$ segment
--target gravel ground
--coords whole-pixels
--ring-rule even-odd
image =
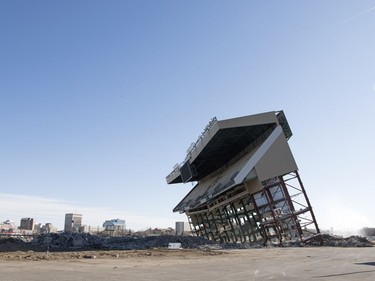
[[[66,281],[70,280],[81,281],[117,281],[148,280],[156,281],[173,280],[185,281],[192,280],[284,280],[292,281],[317,280],[341,281],[352,280],[374,281],[375,273],[374,248],[364,247],[351,248],[343,247],[275,247],[271,248],[234,250],[170,250],[164,249],[133,251],[93,251],[49,253],[48,257],[37,259],[32,259],[32,255],[40,255],[44,253],[22,252],[0,253],[0,277],[0,281]]]

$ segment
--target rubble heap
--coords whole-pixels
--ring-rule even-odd
[[[85,233],[77,234],[79,233],[63,233],[59,234],[53,233],[55,234],[46,234],[36,237],[31,243],[37,246],[46,248],[47,247],[51,250],[55,249],[58,250],[94,249],[113,250],[141,250],[155,248],[167,248],[169,243],[181,243],[182,248],[188,249],[192,249],[214,244],[214,242],[199,237],[187,236],[174,236],[170,235],[160,236],[136,237],[131,236],[123,237],[102,237]]]
[[[322,234],[321,237],[323,241],[323,245],[322,246],[331,247],[372,247],[375,245],[365,237],[357,236],[352,236],[344,238],[342,237],[329,235],[327,234]],[[306,242],[306,246],[321,246],[321,245],[321,241],[319,237],[316,237]]]
[[[263,243],[253,244],[232,243],[224,244],[218,244],[214,242],[200,237],[192,236],[179,236],[167,235],[157,236],[135,237],[131,236],[123,237],[102,237],[85,233],[68,233],[55,233],[39,235],[30,242],[26,242],[20,238],[6,238],[0,239],[0,252],[19,251],[26,251],[30,250],[37,251],[65,251],[88,250],[143,250],[157,248],[167,248],[170,243],[181,243],[181,247],[185,249],[201,249],[208,250],[257,248],[264,247]],[[267,246],[282,246],[287,247],[316,246],[339,247],[372,247],[373,243],[365,238],[358,236],[352,236],[345,238],[323,234],[322,236],[323,242],[321,246],[321,241],[318,236],[304,243],[294,244],[283,243],[283,245],[275,245],[267,244]]]
[[[17,238],[11,237],[7,237],[9,238],[1,238],[0,241],[0,252],[22,251],[25,250],[36,250],[34,251],[40,250],[40,247],[27,242],[22,239],[22,237],[15,237]]]

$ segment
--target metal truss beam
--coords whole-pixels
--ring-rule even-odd
[[[208,202],[206,207],[199,210],[191,210],[187,214],[192,230],[196,235],[212,240],[223,243],[261,243],[265,244],[268,242],[274,243],[293,242],[297,241],[304,242],[316,236],[320,236],[320,231],[308,197],[298,172],[294,172],[281,176],[275,177],[262,182],[262,190],[251,194],[244,191],[243,186],[229,191],[216,200],[216,203]]]

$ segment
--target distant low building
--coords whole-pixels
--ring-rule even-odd
[[[81,230],[82,233],[86,233],[97,234],[97,235],[101,233],[106,230],[102,227],[96,226],[85,225],[82,225]]]
[[[34,223],[34,230],[37,234],[38,233],[41,231],[42,227],[41,223]]]
[[[123,230],[125,230],[126,229],[125,220],[120,219],[116,218],[118,219],[107,220],[103,223],[103,227],[104,227],[106,231]]]
[[[64,231],[67,232],[81,232],[82,222],[82,214],[67,213],[66,215],[65,213],[65,218]]]
[[[9,220],[8,220],[4,221],[4,222],[0,224],[0,232],[3,233],[11,233],[15,231],[16,230],[16,226],[15,223]]]
[[[52,233],[56,233],[58,229],[56,228],[58,227],[53,226],[52,223],[46,223],[45,225],[41,227],[40,232],[44,234]]]

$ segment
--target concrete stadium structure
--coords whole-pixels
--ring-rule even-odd
[[[219,121],[215,117],[210,121],[196,142],[189,147],[186,157],[181,164],[176,164],[173,170],[166,178],[168,184],[192,182],[196,183],[192,189],[173,210],[187,215],[193,233],[202,237],[224,243],[230,242],[253,243],[273,241],[281,243],[285,241],[305,241],[321,234],[320,233],[312,208],[299,175],[297,166],[287,141],[293,135],[283,111],[273,111],[264,113]]]

